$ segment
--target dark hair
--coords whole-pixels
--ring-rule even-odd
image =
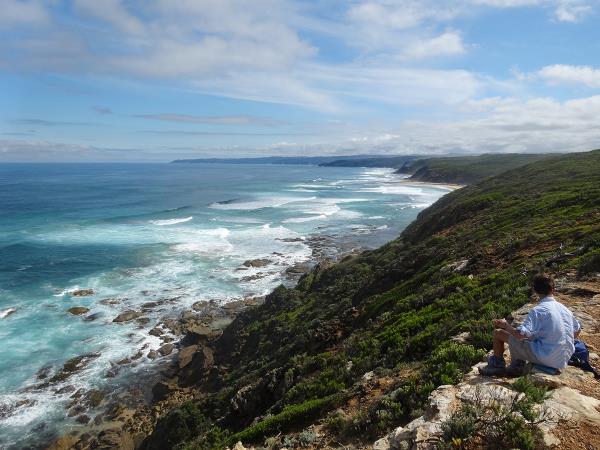
[[[547,295],[553,292],[554,288],[554,280],[552,276],[546,273],[542,273],[535,276],[533,280],[533,288],[536,293],[543,295]]]

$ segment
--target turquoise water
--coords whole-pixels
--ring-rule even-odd
[[[165,315],[174,314],[200,300],[226,301],[267,293],[285,279],[285,268],[312,258],[307,238],[324,234],[357,247],[376,247],[393,238],[425,207],[447,192],[445,188],[410,184],[386,169],[330,168],[310,166],[218,165],[67,164],[27,165],[0,165],[0,386],[0,446],[18,448],[33,438],[77,426],[65,417],[64,407],[70,394],[56,393],[65,383],[84,388],[111,389],[111,383],[123,383],[158,364],[144,357],[113,380],[104,377],[113,362],[134,354],[140,347],[158,348],[162,341],[146,333]],[[41,368],[55,373],[67,359],[86,353],[100,353],[99,357],[74,378],[48,388],[31,389]],[[150,323],[141,329],[137,323],[117,324],[111,320],[124,310],[139,308],[142,303],[176,297],[166,309],[149,315]],[[72,306],[86,306],[97,319],[90,322],[65,311]],[[246,259],[267,258],[271,261],[266,267],[237,270]],[[72,297],[76,289],[94,289],[94,296]],[[108,298],[118,298],[119,304],[101,303]],[[259,274],[260,278],[250,281],[242,278]]]

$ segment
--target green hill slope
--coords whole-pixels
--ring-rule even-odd
[[[465,184],[470,184],[518,167],[553,156],[548,154],[485,154],[476,156],[442,157],[421,159],[407,162],[396,173],[412,173],[411,179],[420,181],[431,182]]]
[[[349,258],[329,267],[320,266],[302,278],[295,289],[278,288],[268,296],[265,304],[240,314],[214,346],[215,368],[180,382],[194,382],[206,392],[205,398],[191,402],[162,418],[146,444],[147,449],[182,448],[220,448],[237,440],[262,443],[267,437],[287,432],[298,444],[304,435],[292,435],[309,423],[323,422],[332,442],[366,442],[417,415],[428,394],[438,385],[457,382],[465,369],[478,360],[490,344],[490,318],[502,317],[528,301],[530,276],[540,268],[559,274],[571,271],[584,278],[591,271],[600,271],[600,150],[592,152],[551,157],[450,193],[422,213],[399,238],[378,249]],[[378,388],[366,388],[364,375],[372,370]],[[467,343],[454,343],[449,338],[463,332],[469,332]]]

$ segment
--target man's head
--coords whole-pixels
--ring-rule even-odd
[[[535,293],[542,297],[550,295],[554,292],[554,280],[550,274],[542,273],[535,276],[533,280],[533,288]]]

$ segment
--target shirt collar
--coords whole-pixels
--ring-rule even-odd
[[[555,301],[555,298],[552,296],[547,296],[543,298],[540,301],[540,303],[543,302]]]

